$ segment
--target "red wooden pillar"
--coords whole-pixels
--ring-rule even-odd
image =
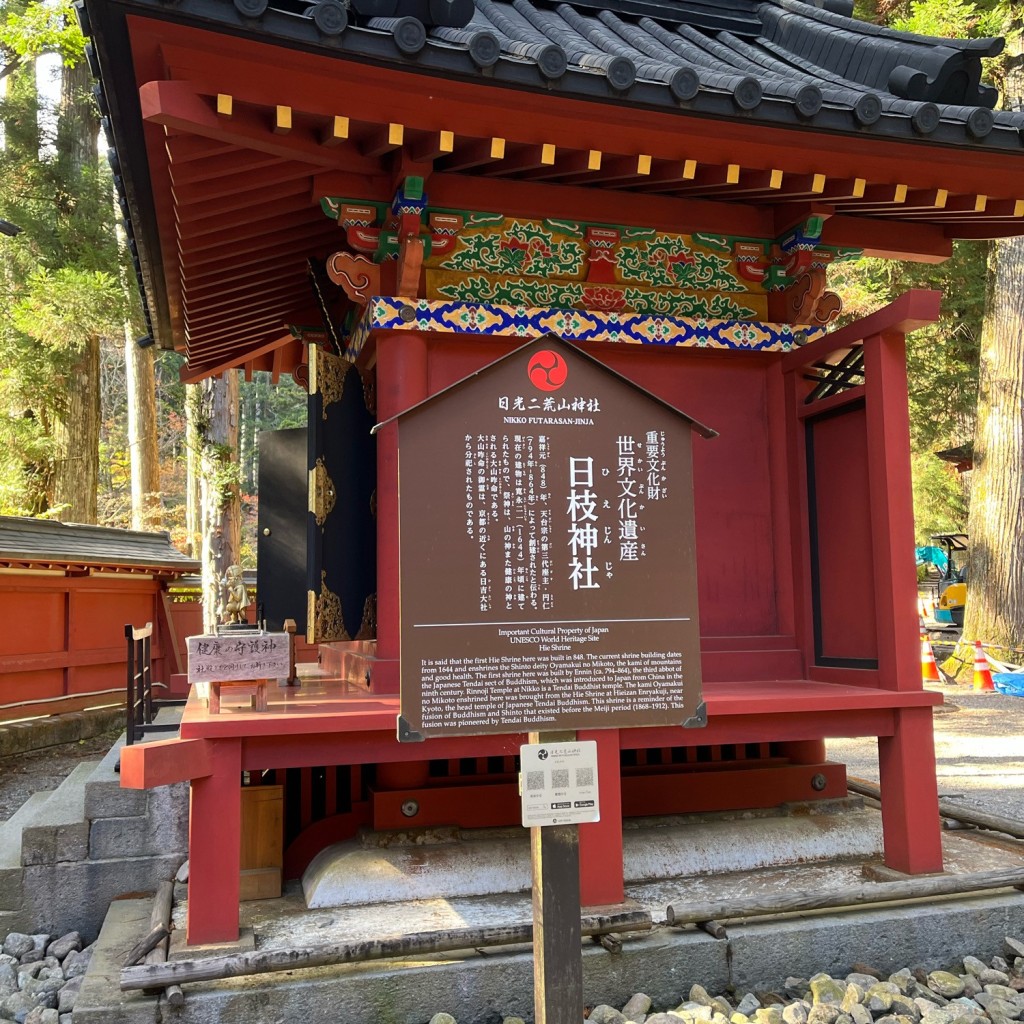
[[[919,650],[917,643],[917,601],[914,562],[913,498],[909,457],[909,418],[904,334],[895,331],[864,339],[867,445],[869,454],[868,471],[871,496],[871,527],[880,684],[900,691],[921,689]]]
[[[931,707],[894,709],[895,726],[893,736],[879,737],[878,744],[885,863],[890,868],[910,874],[942,872],[943,864],[935,766],[934,740]]]
[[[621,903],[624,898],[623,871],[623,845],[619,731],[614,729],[578,731],[578,739],[597,741],[598,773],[601,821],[579,826],[581,904],[585,906],[601,906]]]
[[[377,532],[378,548],[377,565],[378,589],[377,658],[383,662],[392,661],[392,667],[371,678],[371,691],[398,693],[399,685],[397,663],[400,651],[399,618],[398,439],[398,425],[392,422],[377,433]],[[378,421],[382,422],[406,410],[428,397],[427,342],[420,334],[402,331],[382,335],[376,339],[376,392]]]
[[[894,331],[864,339],[864,360],[867,391],[866,416],[873,549],[880,685],[896,690],[920,690],[921,684],[916,634],[916,581],[912,558],[914,544],[912,487],[909,463],[909,426],[904,334]],[[895,727],[892,736],[879,737],[879,762],[885,858],[888,867],[908,873],[940,872],[943,868],[931,708],[894,710]]]
[[[186,940],[189,945],[235,941],[238,937],[241,847],[241,740],[224,738],[210,742],[213,773],[206,777],[192,780],[190,789],[189,872]]]

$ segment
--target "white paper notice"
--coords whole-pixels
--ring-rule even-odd
[[[520,749],[521,768],[520,781],[523,826],[527,827],[598,822],[600,818],[598,786],[596,740],[522,745]]]

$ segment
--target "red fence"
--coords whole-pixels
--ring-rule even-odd
[[[155,624],[152,645],[153,680],[169,684],[172,675],[186,671],[185,637],[202,632],[202,609],[196,592],[173,584],[169,593],[163,580],[141,576],[71,576],[33,572],[0,574],[0,722],[124,704],[126,663],[125,624]],[[316,660],[316,650],[298,641],[296,654],[299,661]],[[254,619],[255,605],[250,607],[250,622]]]

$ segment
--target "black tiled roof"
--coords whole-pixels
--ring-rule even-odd
[[[201,563],[184,555],[173,546],[167,532],[140,532],[108,527],[64,523],[30,518],[0,516],[0,562],[44,562],[58,567],[62,565],[83,565],[96,568],[109,567],[133,567],[147,571],[167,571],[176,574],[197,572]]]
[[[888,137],[927,138],[940,143],[1018,149],[1024,145],[1024,112],[993,112],[997,91],[981,83],[981,58],[998,54],[1004,45],[1001,39],[947,40],[900,32],[852,19],[852,0],[500,0],[220,0],[178,0],[172,16],[186,21],[221,22],[228,31],[327,49],[335,54],[411,66],[425,73],[486,78],[522,87],[544,87],[558,92],[774,124],[799,123],[819,130],[876,134]],[[157,7],[165,18],[169,7],[160,0],[126,0],[129,7]]]

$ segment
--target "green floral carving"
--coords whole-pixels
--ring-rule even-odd
[[[502,305],[570,309],[609,309],[615,306],[606,304],[617,294],[622,294],[622,311],[680,317],[708,317],[714,319],[754,319],[758,315],[756,310],[736,302],[734,296],[724,294],[706,295],[681,294],[678,290],[669,291],[632,287],[619,290],[611,286],[591,286],[584,282],[564,281],[548,281],[519,278],[494,279],[482,276],[472,276],[461,280],[444,284],[437,289],[437,297],[462,302],[488,302]]]
[[[554,234],[533,222],[513,221],[507,229],[499,233],[491,232],[467,233],[460,237],[458,247],[441,265],[442,269],[499,274],[517,274],[540,277],[572,277],[580,273],[585,260],[585,247],[576,241],[557,241]]]
[[[729,271],[731,260],[702,250],[693,251],[680,236],[658,234],[651,242],[620,246],[618,263],[620,273],[625,280],[642,282],[653,286],[683,288],[702,291],[744,291],[746,286]]]
[[[738,304],[732,296],[723,294],[711,295],[689,295],[676,292],[662,292],[644,289],[625,288],[626,305],[637,312],[682,317],[709,317],[715,319],[753,319],[758,315],[755,309]]]

